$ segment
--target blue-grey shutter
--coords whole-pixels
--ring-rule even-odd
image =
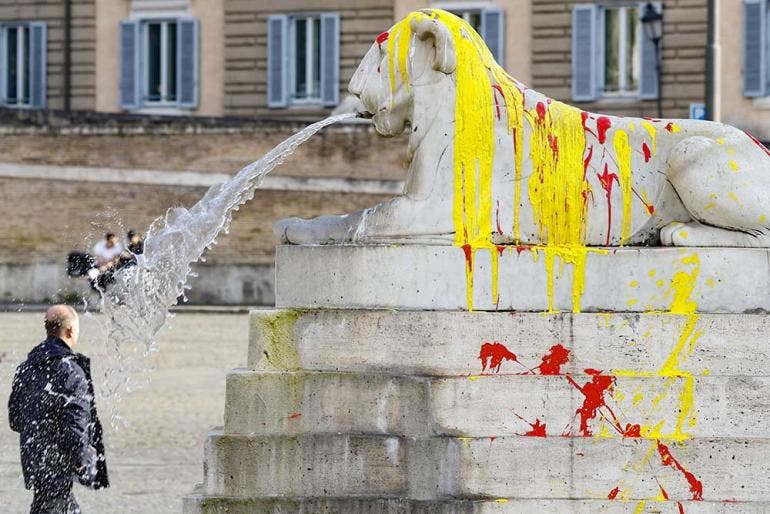
[[[497,8],[486,8],[481,10],[481,34],[496,61],[502,66],[505,67],[504,58],[504,47],[505,43],[504,22],[504,15],[503,11]]]
[[[6,59],[7,55],[6,36],[6,27],[0,24],[0,105],[5,104],[7,100],[6,88],[7,74],[7,63]]]
[[[287,78],[288,64],[288,17],[284,15],[273,15],[268,17],[267,24],[267,106],[272,108],[281,107],[286,107],[288,103],[288,82]]]
[[[41,22],[31,22],[29,26],[29,84],[30,106],[34,108],[45,108],[46,104],[46,70],[47,28],[45,23]]]
[[[597,55],[597,29],[599,8],[594,4],[581,4],[573,6],[572,21],[572,99],[576,101],[591,101],[596,99],[599,87],[597,77],[598,60]]]
[[[177,99],[179,107],[188,108],[194,108],[198,106],[199,88],[199,20],[195,18],[179,18],[177,22],[177,48],[179,57],[177,71]]]
[[[120,97],[120,106],[124,109],[136,109],[141,106],[140,91],[141,76],[140,67],[140,25],[138,21],[130,20],[125,20],[120,22],[120,81],[119,87]]]
[[[320,39],[321,43],[320,50],[320,90],[321,100],[324,106],[331,107],[336,106],[339,102],[340,78],[340,16],[336,13],[323,13],[320,19]]]
[[[636,33],[640,34],[641,44],[640,96],[641,99],[657,99],[660,93],[659,88],[656,53],[654,42],[647,35],[642,25],[639,19]],[[662,13],[663,5],[659,2],[651,2],[657,12]],[[638,11],[641,17],[647,2],[641,2],[640,1]]]
[[[767,34],[767,0],[744,0],[743,5],[743,91],[745,96],[750,97],[766,96],[767,92],[767,48],[766,44]]]

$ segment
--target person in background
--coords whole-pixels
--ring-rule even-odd
[[[113,266],[116,262],[123,250],[123,246],[118,240],[114,233],[106,233],[104,239],[96,244],[93,249],[93,256],[97,267],[100,272],[104,272]]]
[[[127,247],[128,251],[135,255],[143,254],[143,241],[140,235],[133,229],[128,231],[127,236]]]
[[[30,514],[80,514],[80,510],[72,490],[74,479],[86,486],[97,489],[109,486],[101,425],[96,411],[89,358],[72,350],[79,338],[79,320],[76,311],[68,305],[53,305],[46,313],[44,323],[47,338],[29,353],[27,359],[17,368],[8,405],[9,422],[11,429],[20,435],[21,464],[26,488],[34,490]]]

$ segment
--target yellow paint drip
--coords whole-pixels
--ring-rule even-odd
[[[652,155],[655,155],[657,150],[656,134],[656,130],[653,124],[646,120],[643,120],[641,123],[648,133],[650,137]]]
[[[632,194],[631,173],[631,149],[629,143],[628,135],[624,130],[619,130],[614,133],[613,144],[618,165],[619,171],[619,180],[622,192],[623,206],[620,245],[624,244],[630,239],[631,231],[632,212],[631,207]]]

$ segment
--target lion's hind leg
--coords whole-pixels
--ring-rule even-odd
[[[714,137],[694,136],[681,141],[672,151],[668,161],[667,177],[693,219],[689,224],[673,223],[661,229],[661,241],[664,245],[695,246],[770,247],[770,158],[743,133],[735,129],[723,129]]]

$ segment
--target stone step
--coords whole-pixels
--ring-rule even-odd
[[[323,435],[307,436],[238,436],[213,433],[207,438],[204,493],[209,496],[250,498],[313,497],[397,497],[421,500],[460,498],[559,499],[587,499],[605,498],[617,488],[619,497],[630,500],[644,500],[666,497],[677,502],[700,498],[713,502],[762,501],[770,494],[770,464],[765,457],[770,449],[770,439],[694,439],[678,444],[639,439],[548,437],[453,438],[439,437],[416,439],[380,436]]]
[[[570,352],[568,362],[560,368],[562,373],[577,373],[589,368],[611,372],[623,370],[641,374],[658,372],[673,356],[677,370],[698,376],[708,372],[712,376],[770,376],[770,346],[766,343],[770,329],[770,314],[702,314],[697,317],[657,313],[641,314],[553,314],[522,313],[374,311],[333,310],[329,311],[252,310],[248,365],[251,369],[371,372],[435,376],[478,375],[482,370],[480,352],[484,342],[499,342],[515,355],[520,363],[504,360],[499,367],[501,372],[515,372],[539,366],[554,345],[561,345]]]
[[[456,246],[396,245],[340,246],[325,245],[305,246],[283,245],[276,248],[276,305],[281,308],[459,310],[467,310],[466,258],[463,249]],[[701,248],[627,247],[589,252],[586,257],[584,288],[580,304],[582,312],[667,310],[672,299],[666,293],[676,272],[697,269],[697,279],[691,295],[701,312],[728,312],[739,313],[758,308],[770,311],[770,260],[766,248]],[[491,256],[497,255],[497,249],[475,251],[473,258],[473,307],[477,310],[545,311],[549,309],[547,259],[542,251],[506,246],[498,260],[498,282],[499,294],[496,304],[492,294]],[[563,265],[557,256],[553,262],[553,308],[573,311],[573,265]]]
[[[580,417],[576,414],[587,398],[578,388],[592,382],[593,377],[583,373],[570,376],[497,374],[465,377],[442,377],[432,378],[371,373],[309,372],[281,372],[237,370],[228,373],[225,413],[225,434],[286,435],[325,433],[370,434],[419,436],[442,435],[483,437],[521,435],[533,431],[532,424],[545,424],[548,435],[580,434]],[[769,415],[770,377],[702,376],[690,379],[681,377],[617,377],[611,391],[602,395],[606,403],[586,425],[591,433],[620,438],[616,426],[638,425],[657,429],[655,437],[674,437],[679,419],[686,421],[681,430],[691,437],[770,438],[770,428],[765,422]],[[691,383],[692,387],[692,411],[696,424],[689,424],[689,415],[682,416],[682,397]]]
[[[601,500],[525,500],[514,499],[421,501],[387,498],[352,499],[348,498],[305,498],[255,499],[211,497],[195,493],[184,498],[183,509],[185,514],[400,514],[519,514],[538,513],[561,514],[625,514],[632,512],[680,514],[680,502],[668,501],[650,501],[641,505],[639,501]],[[770,512],[770,503],[735,502],[682,501],[682,508],[688,514],[762,514]]]

